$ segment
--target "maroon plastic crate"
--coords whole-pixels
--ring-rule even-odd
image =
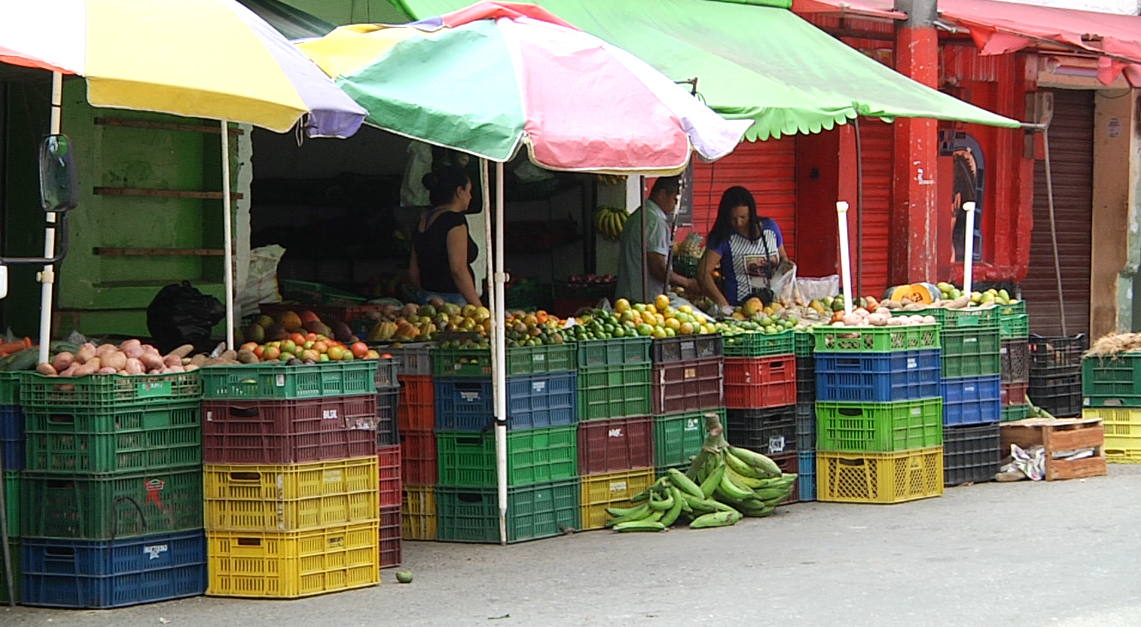
[[[769,456],[780,469],[784,473],[799,473],[799,454],[796,452],[782,454]],[[800,478],[798,477],[793,484],[793,489],[789,497],[780,502],[780,506],[799,502],[799,484]]]
[[[435,386],[431,375],[408,375],[399,377],[400,385],[400,401],[398,407],[398,425],[400,431],[412,431],[433,430],[435,425]]]
[[[402,562],[402,551],[403,535],[402,514],[401,505],[393,507],[380,507],[379,539],[379,563],[381,569],[399,566]]]
[[[401,445],[392,445],[379,447],[376,452],[378,459],[379,489],[379,507],[401,506],[403,497]]]
[[[375,394],[289,400],[207,400],[202,402],[203,428],[203,461],[207,463],[228,464],[267,464],[278,465],[324,461],[372,456],[376,454],[377,398]]]
[[[724,400],[726,408],[735,409],[755,409],[791,405],[797,403],[796,376],[796,364],[795,355],[791,354],[752,358],[725,358],[724,373]]]
[[[1007,407],[1017,405],[1025,405],[1028,392],[1030,388],[1030,383],[1028,382],[1010,383],[1002,382],[1000,394],[1002,407]]]
[[[650,468],[654,466],[653,434],[654,430],[654,422],[651,416],[579,422],[577,436],[579,472],[583,475],[603,474],[641,468]]]
[[[705,359],[680,361],[653,365],[652,396],[653,414],[658,415],[701,410],[721,407],[723,403],[722,383],[724,357],[714,357]]]
[[[402,480],[404,485],[436,485],[438,476],[437,457],[437,446],[434,431],[402,431],[400,435],[401,444]]]

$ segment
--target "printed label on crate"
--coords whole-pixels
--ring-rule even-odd
[[[622,492],[627,490],[627,481],[617,481],[615,482],[611,482],[609,487],[611,492]]]
[[[536,353],[532,355],[533,361],[534,362],[545,362],[545,354],[541,353]]]
[[[609,429],[608,433],[608,437],[615,438],[620,438],[624,437],[623,430],[621,427]]]
[[[978,343],[979,339],[978,337],[966,337],[964,338],[963,339],[963,344],[967,344]]]
[[[687,341],[683,341],[678,344],[682,352],[689,350],[696,351],[696,342],[693,340],[689,340]]]
[[[769,441],[769,454],[778,454],[783,452],[785,448],[785,440],[784,436],[772,436]]]
[[[459,391],[461,398],[466,402],[479,402],[481,399],[481,393],[478,391]]]
[[[140,382],[137,386],[137,393],[140,398],[149,397],[162,397],[171,396],[173,392],[172,381],[150,381]]]
[[[327,544],[330,549],[341,549],[345,547],[345,537],[343,536],[329,538]]]
[[[906,364],[907,369],[914,369],[918,367],[918,362],[916,358],[912,357],[908,357],[907,360],[907,366]]]
[[[532,384],[532,393],[542,393],[546,391],[547,385],[547,381],[533,381]]]
[[[330,469],[323,473],[323,481],[326,483],[339,483],[343,481],[342,471],[339,469]]]
[[[145,481],[146,503],[152,503],[162,511],[166,512],[166,508],[163,504],[159,493],[165,488],[165,481],[160,479],[153,479]]]
[[[323,420],[334,420],[339,418],[338,410],[335,408],[330,409],[323,409]]]
[[[692,379],[697,377],[697,369],[694,367],[689,367],[684,369],[683,374],[683,378],[689,380],[687,379]]]
[[[963,391],[966,392],[974,392],[978,389],[976,385],[964,385],[963,387]]]
[[[684,429],[686,431],[694,431],[699,429],[699,419],[695,418],[691,418],[687,420],[686,425]]]
[[[275,378],[275,383],[276,387],[284,387],[286,383],[286,378],[284,374],[277,374]]]
[[[923,412],[923,408],[921,407],[915,407],[911,408],[910,412],[912,416],[921,416]]]
[[[159,559],[163,553],[167,552],[169,548],[167,544],[159,544],[157,545],[149,545],[143,546],[143,553],[149,556],[151,560]]]

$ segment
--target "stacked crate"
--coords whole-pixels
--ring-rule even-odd
[[[2,459],[0,466],[0,491],[4,493],[10,557],[14,575],[13,582],[17,602],[19,602],[20,570],[20,471],[24,470],[25,448],[24,415],[19,403],[19,379],[16,373],[0,372],[0,455]],[[6,605],[10,599],[2,552],[0,552],[0,605]]]
[[[811,332],[797,330],[794,334],[794,349],[796,361],[796,388],[797,392],[796,411],[796,447],[799,458],[798,479],[799,501],[804,502],[816,500],[815,470],[816,466],[816,431],[817,421],[815,409],[816,385],[814,350],[814,339]]]
[[[658,423],[651,414],[651,408],[666,397],[659,395],[661,386],[652,383],[646,375],[661,376],[660,372],[653,370],[651,360],[651,337],[630,337],[578,342],[577,361],[580,371],[577,437],[580,480],[580,515],[582,530],[601,529],[608,518],[606,507],[630,507],[630,498],[649,487],[655,478],[656,455],[660,450],[655,445]],[[628,380],[632,382],[630,390],[608,389],[603,385],[619,385]]]
[[[579,411],[575,344],[510,347],[507,352],[507,478],[508,488],[507,541],[512,543],[558,535],[580,526],[578,464],[576,427]],[[433,356],[436,411],[437,483],[434,491],[438,541],[498,543],[500,538],[496,442],[490,350],[440,349]]]
[[[435,540],[437,535],[435,493],[438,470],[435,430],[435,389],[432,365],[433,346],[428,343],[414,343],[395,349],[386,349],[383,355],[390,355],[397,364],[397,380],[399,388],[397,452],[399,456],[399,479],[402,485],[401,516],[403,540]],[[386,447],[378,440],[378,459],[383,463]]]
[[[399,531],[400,483],[387,485],[381,494],[377,453],[378,400],[394,391],[395,370],[392,362],[356,361],[294,366],[267,364],[202,369],[203,384],[205,515],[210,569],[207,595],[264,598],[296,598],[374,585],[379,582],[381,501],[398,504],[387,509],[396,512]],[[390,430],[395,420],[395,398],[384,400],[391,411],[382,417]],[[377,394],[378,370],[381,383],[388,383],[385,393]]]
[[[1018,420],[1028,417],[1029,411],[1027,401],[1030,385],[1030,352],[1028,316],[1025,312],[1025,301],[1013,304],[1000,306],[998,311],[1000,328],[1001,353],[1001,421],[1006,422]]]
[[[750,333],[727,337],[725,341],[724,392],[725,397],[727,438],[730,443],[769,456],[786,473],[798,473],[799,459],[797,452],[797,364],[794,352],[794,332],[788,330],[776,334]],[[786,502],[797,502],[800,496],[797,488]]]
[[[941,355],[937,325],[907,325],[880,327],[820,327],[814,330],[815,340],[817,440],[816,464],[817,500],[833,502],[894,503],[943,494],[943,400],[940,395]]]
[[[1100,418],[1104,427],[1104,452],[1108,461],[1118,463],[1141,463],[1141,353],[1126,352],[1112,355],[1085,357],[1082,362],[1082,380],[1084,403],[1082,418]]]
[[[161,375],[97,375],[65,379],[28,373],[20,384],[20,398],[25,420],[25,470],[20,478],[22,601],[25,605],[72,608],[111,608],[199,595],[206,589],[207,559],[203,523],[201,386],[197,372]]]
[[[1070,337],[1047,337],[1036,335],[1030,335],[1030,376],[1029,397],[1033,404],[1057,417],[1077,417],[1082,410],[1085,386],[1090,384],[1083,377],[1082,355],[1088,347],[1086,335],[1082,334]],[[1098,384],[1096,392],[1108,391],[1111,398],[1117,386],[1103,387]]]
[[[377,409],[376,414],[376,449],[378,476],[379,527],[378,532],[379,564],[382,569],[398,566],[402,563],[404,527],[402,521],[402,513],[404,498],[402,474],[402,462],[399,423],[399,408],[402,402],[400,375],[403,362],[391,357],[380,359],[374,380],[376,388]]]

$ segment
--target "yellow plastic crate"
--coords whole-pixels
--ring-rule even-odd
[[[379,478],[376,457],[361,458],[294,465],[204,465],[205,523],[207,531],[293,532],[324,527],[377,521],[379,514]]]
[[[375,585],[380,582],[379,565],[379,522],[374,522],[289,533],[207,532],[209,571],[208,595],[215,596],[290,599]]]
[[[403,538],[407,540],[437,540],[437,519],[435,493],[435,486],[404,486],[403,491],[402,521],[403,527]]]
[[[649,488],[656,481],[654,468],[585,476],[581,477],[580,500],[581,522],[582,530],[602,529],[610,515],[604,510],[608,507],[630,507],[632,497]]]
[[[1108,462],[1114,463],[1141,464],[1141,409],[1132,409],[1128,408],[1114,409],[1101,407],[1097,408],[1083,408],[1082,418],[1100,418],[1105,431],[1104,442],[1104,449]]]
[[[824,502],[878,503],[896,503],[943,495],[944,489],[943,448],[938,447],[883,454],[817,452],[817,500]]]

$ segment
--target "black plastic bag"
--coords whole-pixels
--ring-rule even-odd
[[[155,346],[165,354],[185,344],[193,344],[197,352],[207,352],[212,346],[210,330],[225,317],[225,307],[217,298],[204,294],[187,281],[163,287],[147,308],[147,325]]]

